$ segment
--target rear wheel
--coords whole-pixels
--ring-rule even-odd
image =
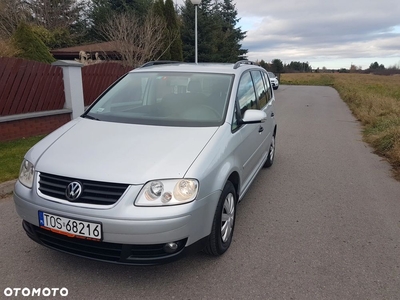
[[[213,222],[212,229],[211,233],[209,237],[208,243],[203,251],[211,255],[217,256],[221,255],[228,250],[231,243],[234,229],[235,219],[236,213],[237,197],[235,189],[232,183],[229,180],[225,185],[220,197],[215,214]]]

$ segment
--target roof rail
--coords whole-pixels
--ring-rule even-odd
[[[182,63],[179,61],[175,61],[163,60],[159,60],[157,61],[151,61],[144,64],[139,67],[139,68],[143,68],[155,65],[167,64],[178,63]]]
[[[240,66],[244,64],[251,65],[258,65],[255,62],[247,60],[241,60],[235,63],[233,68],[236,69],[240,67]]]

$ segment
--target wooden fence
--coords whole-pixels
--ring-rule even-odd
[[[62,70],[60,67],[42,63],[14,58],[0,58],[0,116],[7,116],[11,115],[35,112],[61,109],[64,107],[65,99]],[[82,75],[84,95],[84,105],[88,107],[103,91],[120,77],[132,69],[117,63],[102,63],[83,67],[82,70]]]
[[[62,109],[64,105],[65,101],[63,78],[62,69],[59,67],[37,62],[14,58],[0,58],[0,116],[4,116],[43,111]]]
[[[0,58],[0,142],[26,137],[43,134],[47,134],[71,120],[71,112],[64,108],[66,103],[62,68],[58,66],[54,66],[37,62],[13,58]],[[84,106],[89,105],[111,84],[131,69],[123,66],[117,63],[102,63],[97,65],[86,66],[82,68],[82,79],[84,99]]]
[[[82,76],[84,96],[84,105],[87,106],[91,104],[103,91],[119,78],[126,73],[133,69],[129,67],[124,67],[120,64],[116,63],[100,63],[97,64],[86,66],[82,68]]]

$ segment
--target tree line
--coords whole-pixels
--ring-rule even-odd
[[[0,56],[13,56],[48,62],[53,59],[48,50],[99,42],[113,41],[121,59],[125,64],[134,67],[139,65],[146,61],[160,59],[193,62],[195,54],[194,44],[194,19],[195,9],[191,1],[187,0],[180,6],[174,5],[173,0],[0,0]],[[198,8],[198,49],[199,61],[206,62],[235,62],[246,57],[247,49],[243,49],[241,43],[247,34],[238,25],[239,18],[233,0],[203,0]]]
[[[341,73],[356,73],[369,74],[371,73],[377,75],[385,75],[400,74],[400,63],[396,65],[396,64],[386,67],[382,64],[380,64],[376,61],[372,63],[371,63],[369,67],[364,70],[361,66],[357,66],[353,64],[352,63],[349,69],[343,68],[337,70]]]
[[[259,61],[258,64],[262,67],[269,71],[276,73],[288,73],[311,72],[313,71],[312,67],[308,62],[292,61],[288,64],[284,64],[281,59],[274,59],[270,62],[272,63],[267,63],[263,60]]]
[[[351,64],[349,69],[344,68],[336,69],[328,69],[325,67],[313,69],[309,62],[292,61],[289,63],[284,63],[279,59],[273,59],[269,64],[263,60],[259,61],[258,64],[263,67],[267,70],[276,73],[303,73],[307,72],[326,73],[338,72],[341,73],[370,73],[382,75],[399,74],[400,72],[400,64],[390,66],[386,68],[383,64],[380,64],[376,61],[370,64],[369,68],[363,70],[362,67]]]

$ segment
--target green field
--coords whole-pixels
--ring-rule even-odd
[[[392,164],[396,179],[400,179],[400,75],[388,76],[383,76],[367,74],[348,74],[336,73],[332,74],[320,73],[300,73],[296,74],[281,74],[281,84],[300,85],[317,85],[330,86],[336,89],[340,95],[342,99],[346,102],[356,118],[364,125],[364,140],[371,145],[372,145],[378,154],[386,158]]]

